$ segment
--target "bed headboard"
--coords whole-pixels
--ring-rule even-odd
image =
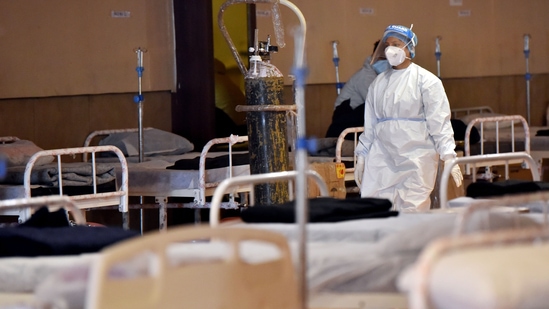
[[[458,119],[463,116],[473,114],[493,114],[494,112],[491,107],[487,106],[479,106],[477,107],[471,107],[459,108],[451,109],[451,118],[454,119]]]

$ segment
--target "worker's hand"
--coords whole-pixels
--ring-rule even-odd
[[[354,168],[354,175],[355,181],[359,188],[361,187],[361,184],[364,172],[364,163],[365,161],[363,156],[358,156],[357,159],[357,161]]]
[[[463,176],[460,168],[457,164],[453,166],[451,170],[451,176],[452,176],[457,187],[460,187],[462,184],[463,180]],[[447,161],[445,161],[445,165]]]

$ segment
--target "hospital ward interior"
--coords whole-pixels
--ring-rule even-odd
[[[549,227],[549,62],[548,1],[396,0],[164,0],[54,1],[0,0],[0,289],[0,309],[146,308],[255,309],[380,309],[549,308]]]

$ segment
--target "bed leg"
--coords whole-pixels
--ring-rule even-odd
[[[194,221],[195,225],[197,225],[201,224],[201,208],[197,208],[195,209],[194,210]]]
[[[125,212],[122,212],[123,228],[123,229],[128,230],[129,230],[129,211]]]
[[[163,231],[167,229],[167,197],[155,197],[155,200],[158,205],[159,203],[159,230]]]

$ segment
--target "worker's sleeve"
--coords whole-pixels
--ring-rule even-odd
[[[454,134],[450,119],[451,114],[449,102],[442,83],[439,79],[432,79],[434,80],[422,83],[422,95],[427,125],[428,130],[434,141],[436,150],[439,154],[441,159],[445,160],[456,157]]]
[[[364,126],[364,132],[359,136],[359,140],[357,146],[354,153],[358,156],[365,156],[369,151],[373,141],[374,137],[374,129],[377,122],[377,118],[375,112],[374,106],[375,88],[373,83],[369,88],[365,103]]]

